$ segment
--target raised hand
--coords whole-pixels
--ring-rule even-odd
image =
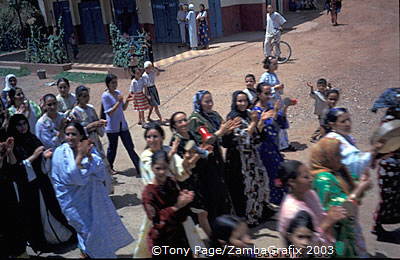
[[[9,137],[9,139],[8,137],[5,143],[6,147],[6,153],[9,154],[13,152],[14,144],[14,139],[13,137]]]
[[[347,214],[346,209],[340,206],[334,206],[330,208],[327,213],[327,217],[328,217],[332,225],[339,221],[346,218],[347,216]]]
[[[311,82],[307,82],[307,85],[310,89],[312,91],[314,87]]]
[[[32,154],[34,160],[38,158],[40,155],[41,154],[43,153],[45,149],[44,146],[40,146],[36,148],[33,154],[33,156]]]
[[[177,201],[175,205],[176,208],[180,209],[184,207],[190,203],[194,198],[194,193],[191,191],[186,190],[182,190],[179,195]]]
[[[53,153],[52,149],[51,148],[46,150],[43,152],[43,157],[46,159],[50,159],[52,157]]]
[[[264,121],[269,119],[270,118],[274,118],[276,113],[274,110],[270,110],[262,112],[261,116],[261,120]]]
[[[257,123],[259,119],[258,118],[258,112],[254,110],[250,112],[250,116],[251,122]]]
[[[181,142],[180,138],[176,138],[173,142],[172,144],[170,153],[169,154],[171,158],[172,156],[172,155],[176,154],[178,150],[180,142]]]
[[[90,152],[93,146],[93,145],[90,140],[84,140],[80,142],[79,143],[77,147],[77,153],[82,157],[88,156],[87,157],[91,158]]]

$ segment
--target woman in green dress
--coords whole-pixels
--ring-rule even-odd
[[[205,127],[215,140],[212,144],[214,146],[213,151],[207,158],[198,159],[196,166],[192,171],[198,178],[198,186],[197,190],[204,199],[205,208],[208,213],[209,222],[213,223],[218,216],[232,213],[232,205],[225,179],[224,174],[224,163],[221,149],[222,141],[222,137],[232,132],[235,128],[239,127],[241,123],[241,119],[227,120],[225,123],[222,118],[216,111],[212,110],[213,104],[211,93],[205,90],[200,90],[195,95],[193,101],[194,110],[189,119],[189,131],[199,144],[203,143],[202,136],[199,131],[199,127]]]
[[[357,235],[357,231],[359,224],[356,214],[359,202],[363,194],[370,186],[371,182],[367,175],[362,176],[359,183],[354,182],[350,174],[341,162],[340,147],[340,141],[336,139],[324,137],[311,149],[311,173],[314,175],[313,186],[319,197],[324,210],[327,211],[334,206],[342,206],[346,208],[348,217],[338,222],[334,228],[334,233],[336,240],[335,248],[337,257],[361,257],[366,255],[365,241],[362,236]]]

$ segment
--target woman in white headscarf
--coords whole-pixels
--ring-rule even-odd
[[[190,48],[196,50],[198,46],[197,30],[196,23],[196,15],[194,10],[194,6],[193,4],[189,4],[189,11],[186,17],[186,19],[188,22],[189,30]]]
[[[8,74],[5,78],[5,85],[3,90],[2,91],[1,95],[1,99],[6,108],[7,107],[8,107],[9,102],[8,101],[8,92],[12,89],[16,90],[15,89],[17,84],[17,79],[15,75],[13,74]]]

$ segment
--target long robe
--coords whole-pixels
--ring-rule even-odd
[[[226,175],[227,183],[234,207],[237,215],[246,218],[248,224],[253,225],[258,224],[261,219],[265,204],[268,202],[269,193],[268,184],[268,174],[262,162],[257,149],[260,145],[262,141],[258,132],[254,132],[251,136],[248,131],[249,121],[242,118],[242,123],[240,127],[235,129],[232,133],[223,137],[224,145],[227,149],[226,158]]]
[[[186,18],[188,21],[189,32],[190,46],[192,48],[197,48],[198,46],[197,30],[196,23],[196,16],[194,11],[192,10],[190,11],[189,11]]]
[[[209,223],[213,223],[216,218],[221,215],[233,213],[233,208],[227,185],[226,186],[224,163],[222,155],[220,140],[218,140],[212,145],[214,146],[213,153],[206,158],[202,158],[198,160],[194,169],[192,169],[193,174],[198,176],[198,191],[204,199],[205,207],[208,214]],[[189,118],[189,131],[195,138],[197,143],[202,143],[202,139],[198,130],[200,126],[206,127],[209,133],[213,133],[217,131],[210,121],[207,120],[201,113],[194,111]],[[210,114],[221,121],[223,120],[220,115],[213,110]]]
[[[108,196],[107,190],[104,184],[106,176],[105,168],[101,158],[97,153],[92,152],[90,161],[86,156],[82,161],[82,169],[77,167],[73,151],[67,142],[57,148],[54,153],[52,163],[52,171],[51,176],[60,206],[70,225],[74,227],[78,234],[79,248],[91,258],[116,258],[115,252],[120,248],[124,247],[132,242],[133,238],[123,224],[111,200]]]

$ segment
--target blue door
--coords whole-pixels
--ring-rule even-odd
[[[157,42],[173,43],[181,41],[180,36],[179,28],[176,17],[177,17],[177,13],[179,9],[179,4],[178,0],[152,0],[152,6],[153,16],[155,27],[155,37]]]
[[[215,38],[223,36],[222,20],[221,5],[220,0],[208,0],[209,8],[208,12],[210,24],[209,26],[210,28],[211,38]]]
[[[136,35],[138,32],[140,27],[139,26],[138,17],[136,9],[136,2],[131,0],[113,0],[114,9],[115,15],[115,22],[121,33],[127,33],[130,35]]]
[[[62,21],[64,29],[65,34],[64,38],[66,39],[64,40],[68,40],[70,36],[73,32],[74,31],[72,21],[69,5],[69,1],[63,1],[59,2],[54,2],[53,5],[54,14],[56,19],[56,22],[58,22],[59,17],[62,17]]]
[[[79,8],[81,24],[82,28],[82,35],[85,43],[90,44],[95,44],[106,43],[106,38],[102,16],[101,11],[100,3],[97,1],[86,1],[79,4]]]

